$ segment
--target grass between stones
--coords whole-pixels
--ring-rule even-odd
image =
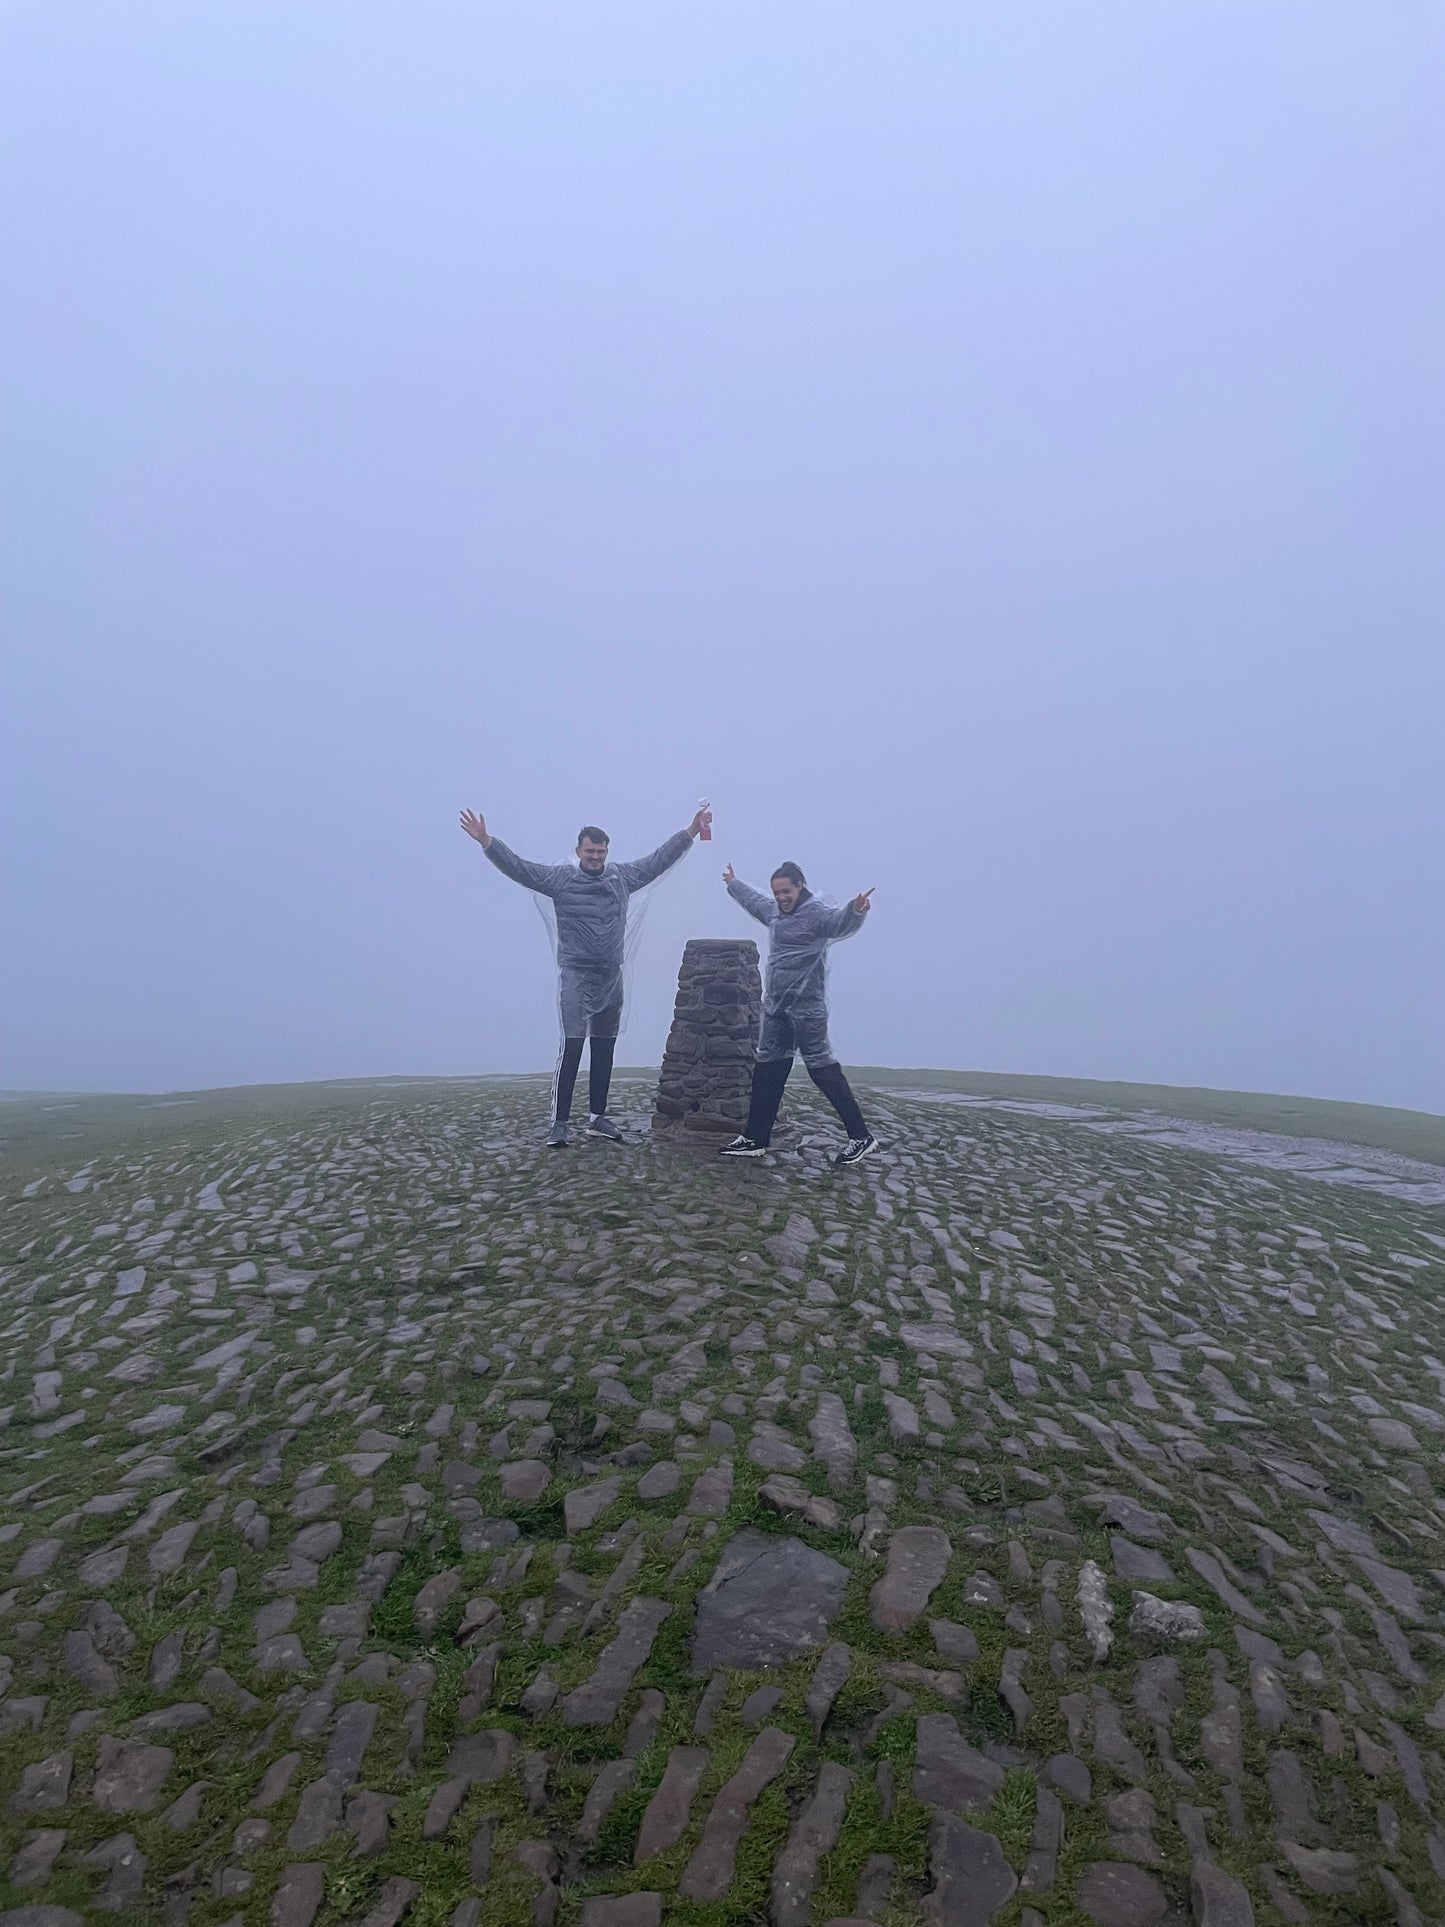
[[[850,1914],[869,1858],[890,1855],[896,1877],[879,1927],[914,1927],[927,1889],[930,1814],[912,1792],[917,1718],[942,1712],[1007,1771],[979,1827],[1023,1870],[1043,1762],[1071,1746],[1062,1699],[1105,1693],[1142,1761],[1164,1894],[1186,1909],[1190,1857],[1176,1802],[1206,1810],[1212,1854],[1271,1916],[1259,1869],[1268,1864],[1321,1921],[1395,1921],[1384,1872],[1440,1913],[1440,1693],[1445,1353],[1439,1213],[1028,1118],[873,1099],[893,1149],[857,1172],[836,1173],[806,1146],[818,1114],[799,1103],[804,1153],[740,1173],[643,1143],[544,1159],[524,1086],[363,1091],[111,1124],[109,1162],[52,1135],[0,1199],[0,1650],[14,1674],[0,1701],[0,1905],[99,1906],[105,1879],[85,1856],[127,1831],[147,1860],[143,1896],[118,1918],[264,1927],[285,1868],[302,1859],[326,1868],[320,1927],[358,1921],[392,1874],[421,1882],[406,1922],[435,1927],[476,1896],[489,1927],[531,1927],[539,1888],[516,1851],[545,1840],[561,1862],[557,1927],[573,1927],[588,1896],[662,1890],[669,1921],[709,1927],[767,1919],[773,1866],[826,1761],[854,1776],[837,1846],[822,1859],[810,1919]],[[775,1670],[771,1723],[795,1739],[786,1767],[753,1804],[725,1898],[698,1904],[675,1893],[716,1796],[756,1738],[741,1711],[759,1676],[731,1673],[705,1738],[693,1730],[707,1682],[690,1665],[693,1606],[723,1547],[742,1528],[800,1540],[847,1568],[848,1588],[828,1635],[849,1645],[853,1668],[819,1737],[804,1710],[815,1654]],[[1134,1700],[1141,1661],[1097,1496],[1112,1491],[1165,1514],[1173,1579],[1149,1589],[1199,1608],[1208,1636],[1175,1650],[1181,1701],[1169,1729],[1189,1790],[1167,1773]],[[323,1774],[337,1710],[360,1700],[378,1709],[357,1786],[392,1799],[385,1851],[365,1861],[344,1829],[310,1848],[287,1843],[302,1791]],[[858,1474],[835,1530],[775,1512],[747,1447],[758,1422],[798,1449],[806,1491],[834,1496],[806,1431],[820,1388],[838,1393],[858,1445]],[[207,1723],[157,1736],[176,1756],[154,1812],[105,1815],[89,1799],[100,1742],[157,1708],[206,1703]],[[1132,1783],[1083,1736],[1095,1797],[1068,1805],[1054,1883],[997,1911],[1001,1927],[1035,1904],[1053,1927],[1085,1927],[1074,1895],[1089,1865],[1118,1857],[1103,1803]],[[318,1486],[341,1540],[293,1597],[304,1672],[258,1673],[255,1623]],[[561,1699],[590,1676],[629,1596],[672,1608],[609,1727],[566,1727]],[[441,1840],[422,1827],[454,1742],[469,1727],[502,1729],[546,1764],[546,1797],[535,1811],[519,1771],[471,1789]],[[925,1612],[901,1634],[878,1631],[869,1611],[890,1531],[941,1524],[953,1557]],[[1276,1732],[1255,1717],[1232,1609],[1183,1558],[1185,1545],[1212,1551],[1282,1649],[1289,1716]],[[1286,1749],[1309,1786],[1311,1838],[1356,1861],[1351,1892],[1311,1893],[1282,1856],[1271,1779]],[[674,1746],[702,1744],[710,1759],[681,1840],[634,1869],[636,1833]],[[649,1689],[664,1696],[660,1727],[590,1848],[574,1839],[588,1791]],[[1213,1693],[1212,1649],[1242,1697],[1242,1838],[1225,1824],[1228,1792],[1200,1737]],[[120,1614],[132,1643],[105,1698],[68,1671],[63,1644],[99,1598]],[[462,1720],[464,1601],[494,1598],[502,1654],[489,1704]],[[1379,1586],[1323,1536],[1319,1514],[1375,1543],[1386,1585],[1414,1584],[1420,1612],[1399,1611],[1402,1647],[1381,1645]],[[899,1663],[945,1670],[928,1618],[965,1625],[978,1641],[964,1704],[884,1672]],[[506,1552],[462,1553],[462,1521],[440,1480],[452,1460],[472,1466],[476,1506],[519,1532]],[[549,1486],[528,1505],[503,1500],[498,1453],[519,1455],[543,1402]],[[67,1804],[26,1816],[5,1810],[27,1768],[65,1748],[75,1757]],[[1080,1566],[1101,1566],[1115,1617],[1107,1662],[1090,1665],[1075,1605]],[[326,1609],[353,1604],[367,1559],[390,1547],[399,1559],[357,1642],[325,1632]],[[575,1581],[597,1596],[636,1542],[642,1560],[595,1631],[556,1621]],[[236,1846],[263,1771],[288,1751],[301,1761],[263,1839]],[[948,1402],[935,1438],[895,1439],[884,1394]],[[42,1825],[67,1835],[48,1881],[16,1886],[14,1857]],[[569,1541],[564,1496],[607,1475],[621,1480],[615,1501]],[[688,1513],[694,1481],[728,1455],[734,1486],[721,1516]],[[1006,1652],[1020,1651],[1032,1712],[1021,1735],[997,1690]],[[967,1368],[928,1355],[902,1333],[942,1322],[968,1341]],[[887,1482],[878,1557],[857,1542],[866,1477]],[[417,1594],[447,1568],[461,1585],[434,1626],[417,1623]],[[364,1478],[344,1462],[368,1428],[399,1441]],[[669,1498],[642,1500],[639,1475],[671,1455],[684,1475]],[[162,1532],[197,1526],[176,1572],[150,1569]],[[129,1560],[113,1582],[81,1584],[85,1558],[124,1545]],[[165,1809],[194,1782],[206,1783],[194,1824],[173,1828]],[[431,1669],[424,1718],[409,1715],[402,1669]],[[177,1640],[175,1682],[150,1685],[151,1656]],[[325,1691],[328,1718],[297,1738],[301,1701]],[[17,1570],[47,1536],[64,1548],[47,1573]],[[468,1843],[491,1821],[490,1869],[479,1885]],[[559,1691],[536,1719],[522,1705],[543,1671]],[[128,1539],[151,1498],[173,1490],[172,1511]],[[1062,1625],[1045,1622],[1041,1582],[1053,1562]],[[236,1336],[249,1338],[234,1367],[200,1362]],[[637,1407],[601,1403],[602,1379],[621,1379]],[[219,1668],[258,1704],[238,1707],[207,1669]],[[246,1504],[269,1521],[269,1543],[250,1540]],[[674,1420],[670,1434],[641,1428],[644,1408]]]

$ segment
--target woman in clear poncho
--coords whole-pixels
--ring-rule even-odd
[[[743,1133],[724,1148],[723,1156],[751,1159],[765,1155],[796,1052],[801,1052],[808,1075],[838,1113],[848,1138],[835,1163],[855,1164],[877,1147],[829,1040],[825,965],[829,947],[860,929],[870,909],[871,888],[840,907],[812,895],[800,867],[788,861],[772,873],[770,895],[764,895],[738,879],[729,863],[723,877],[731,897],[769,930],[766,984],[748,1120]]]

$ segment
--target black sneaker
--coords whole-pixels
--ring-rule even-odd
[[[759,1158],[766,1155],[768,1147],[758,1144],[746,1136],[740,1135],[723,1147],[721,1155],[725,1157],[740,1158]]]
[[[587,1136],[597,1137],[616,1142],[623,1142],[625,1135],[608,1116],[602,1115],[591,1119],[587,1128]]]
[[[855,1164],[878,1148],[878,1141],[873,1134],[867,1133],[861,1138],[848,1140],[843,1150],[834,1157],[833,1162],[837,1165],[843,1166]]]
[[[567,1121],[555,1121],[546,1140],[546,1148],[568,1148],[570,1141],[570,1130]]]

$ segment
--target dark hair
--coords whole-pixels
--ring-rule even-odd
[[[773,872],[770,881],[780,877],[790,880],[801,889],[806,887],[806,879],[800,867],[792,861],[787,861],[780,864]]]
[[[608,845],[610,840],[606,832],[594,825],[584,825],[578,833],[578,844],[585,840],[598,844]]]

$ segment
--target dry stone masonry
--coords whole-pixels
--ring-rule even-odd
[[[539,1148],[540,1084],[334,1092],[317,1108],[194,1126],[179,1109],[141,1135],[66,1141],[0,1173],[0,1927],[683,1927],[1105,1927],[1347,1922],[1422,1927],[1445,1913],[1445,1211],[1040,1119],[870,1093],[886,1151],[846,1173],[809,1148],[767,1167],[700,1163],[631,1117],[627,1144]],[[752,1022],[756,958],[705,945],[682,1020]]]
[[[667,1042],[657,1096],[654,1128],[738,1134],[746,1121],[761,1006],[761,982],[757,945],[749,940],[698,939],[687,942],[679,976],[674,1018]]]

